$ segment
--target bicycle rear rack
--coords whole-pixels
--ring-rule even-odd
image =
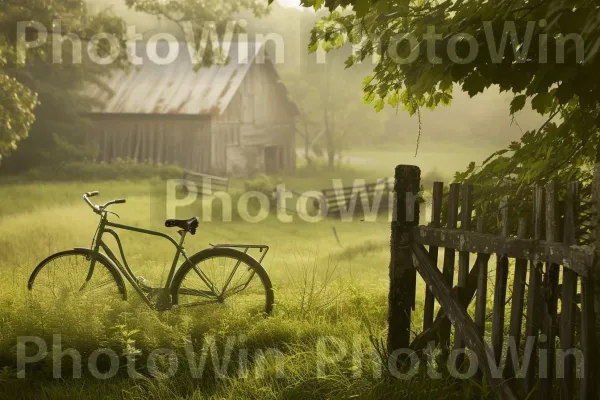
[[[266,255],[269,250],[269,245],[259,245],[237,244],[218,244],[212,245],[214,244],[209,243],[210,246],[214,248],[231,248],[244,249],[243,253],[247,253],[251,249],[259,249],[261,256],[259,260],[258,259],[259,265]]]

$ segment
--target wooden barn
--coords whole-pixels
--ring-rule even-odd
[[[144,56],[142,65],[134,67],[128,72],[120,71],[114,73],[104,82],[113,92],[109,95],[98,87],[86,88],[87,94],[100,101],[101,106],[94,108],[90,115],[101,150],[100,160],[107,162],[119,158],[151,163],[174,164],[191,171],[229,176],[250,176],[257,173],[292,173],[295,169],[295,117],[298,111],[289,99],[272,62],[262,52],[263,46],[256,43],[231,43],[227,62],[195,70],[187,45],[181,42],[176,60],[162,66]],[[142,58],[145,47],[141,47],[137,55]]]

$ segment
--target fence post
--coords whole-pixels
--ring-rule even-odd
[[[395,350],[408,348],[410,343],[411,323],[411,314],[415,301],[416,279],[416,271],[414,266],[410,244],[410,227],[418,225],[419,221],[419,210],[420,170],[417,166],[403,165],[398,165],[395,170],[395,200],[394,204],[396,217],[391,226],[391,231],[390,285],[388,309],[388,330],[387,347],[390,354]]]

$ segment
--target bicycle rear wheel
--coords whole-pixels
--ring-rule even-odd
[[[92,251],[88,249],[75,249],[57,253],[48,257],[36,267],[29,278],[28,287],[35,299],[43,304],[59,303],[75,301],[79,302],[89,300],[96,301],[100,300],[105,301],[118,298],[125,299],[126,294],[123,282],[118,272],[101,258],[96,260],[91,278],[89,275],[91,263]]]
[[[173,304],[180,307],[202,306],[204,313],[216,312],[239,316],[265,316],[271,314],[273,308],[274,296],[272,285],[267,273],[261,265],[249,255],[230,248],[214,248],[205,250],[194,255],[190,258],[191,264],[186,262],[179,270],[173,282],[172,296]]]

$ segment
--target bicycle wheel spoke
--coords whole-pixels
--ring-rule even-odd
[[[244,316],[269,313],[272,307],[272,291],[268,277],[260,265],[253,259],[243,253],[229,249],[214,250],[214,255],[205,257],[199,260],[190,268],[177,285],[177,303],[184,308],[207,303],[199,300],[199,297],[209,297],[208,304],[214,304],[215,311]]]
[[[181,288],[179,292],[182,295],[207,297],[215,297],[215,293],[204,290],[199,290],[188,288]]]
[[[256,274],[252,273],[248,280],[245,283],[238,285],[231,289],[229,293],[237,293],[242,291],[248,287],[254,277],[254,275]]]
[[[110,278],[106,279],[102,282],[97,282],[93,285],[89,285],[89,281],[86,281],[80,290],[80,292],[90,292],[104,288],[108,287],[109,286],[114,285],[114,279]]]
[[[192,303],[179,304],[178,307],[193,307],[205,305],[218,304],[220,303],[219,300],[205,300],[207,301],[190,302]]]

